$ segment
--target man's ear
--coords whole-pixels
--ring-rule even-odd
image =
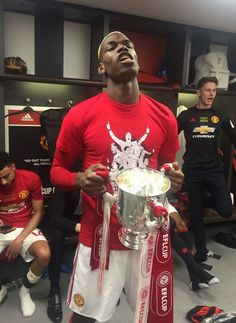
[[[98,74],[101,75],[105,73],[105,68],[103,63],[99,63],[98,68]]]

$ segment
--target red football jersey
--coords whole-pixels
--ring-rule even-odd
[[[41,189],[42,185],[39,177],[36,173],[29,171],[16,169],[15,178],[10,186],[6,186],[0,185],[0,219],[2,219],[5,225],[9,225],[20,228],[25,227],[28,222],[29,221],[33,211],[32,204],[32,199],[39,200],[43,200]]]

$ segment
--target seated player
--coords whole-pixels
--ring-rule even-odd
[[[41,181],[38,175],[33,172],[19,169],[16,168],[10,156],[5,152],[0,152],[0,224],[9,226],[11,229],[0,232],[0,254],[4,251],[5,255],[8,260],[14,260],[19,254],[27,262],[33,261],[28,271],[23,279],[23,284],[19,291],[21,306],[21,310],[24,317],[31,316],[35,310],[35,305],[30,296],[30,288],[34,286],[39,280],[45,268],[48,264],[50,257],[50,250],[46,239],[43,235],[41,231],[37,228],[42,218],[43,210],[43,199],[41,191]],[[4,286],[0,286],[0,303],[8,292]]]

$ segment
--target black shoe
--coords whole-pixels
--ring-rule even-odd
[[[228,233],[218,232],[213,238],[216,242],[220,243],[230,248],[232,248],[236,249],[236,238],[232,233]]]
[[[209,265],[205,263],[199,263],[199,264],[204,270],[211,271],[213,267],[214,266]]]
[[[119,300],[117,302],[116,307],[120,305],[120,297]]]
[[[61,303],[60,294],[56,293],[54,294],[50,294],[48,298],[48,302],[47,313],[48,316],[52,322],[58,323],[62,321],[63,315]]]

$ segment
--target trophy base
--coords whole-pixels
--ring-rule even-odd
[[[118,237],[122,244],[127,247],[131,249],[138,250],[142,249],[143,244],[147,237],[147,234],[143,233],[134,233],[126,228],[124,227],[123,227],[119,230],[118,235]]]

